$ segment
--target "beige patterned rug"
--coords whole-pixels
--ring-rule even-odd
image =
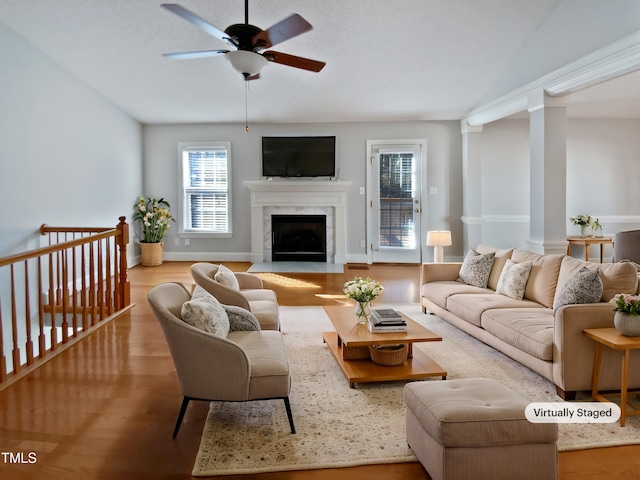
[[[359,384],[352,390],[321,337],[321,332],[333,329],[322,307],[281,307],[281,319],[292,376],[291,403],[297,434],[290,434],[284,403],[280,400],[242,403],[212,403],[203,431],[201,443],[192,472],[193,476],[209,476],[341,467],[371,464],[413,462],[417,461],[405,440],[405,408],[401,397],[405,381],[380,384]],[[532,401],[560,401],[551,383],[530,370],[436,317],[422,314],[417,304],[392,306],[444,337],[443,342],[413,345],[426,351],[449,372],[448,379],[492,376]],[[559,451],[640,443],[640,416],[628,417],[624,429],[617,424],[560,424]]]

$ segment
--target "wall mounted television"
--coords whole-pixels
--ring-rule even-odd
[[[335,157],[335,136],[309,136],[307,137],[262,137],[262,176],[267,177],[335,177],[336,164]]]

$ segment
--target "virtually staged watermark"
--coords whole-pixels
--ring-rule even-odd
[[[614,423],[619,420],[621,413],[620,407],[616,404],[611,402],[535,402],[529,404],[525,410],[525,415],[528,420],[533,423]]]

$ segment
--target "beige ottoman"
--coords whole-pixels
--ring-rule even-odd
[[[524,411],[529,402],[496,380],[480,378],[455,380],[412,382],[404,387],[404,400],[407,408],[406,417],[406,434],[408,443],[433,480],[492,479],[545,480],[557,478],[557,447],[558,429],[556,424],[532,424],[525,418]]]

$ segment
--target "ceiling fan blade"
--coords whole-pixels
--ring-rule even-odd
[[[189,10],[177,4],[162,4],[161,6],[191,23],[211,35],[236,47],[234,43],[225,32],[197,15]]]
[[[261,48],[269,48],[284,41],[306,32],[313,28],[311,24],[307,22],[304,18],[297,14],[292,15],[254,36],[252,41],[254,46]]]
[[[175,59],[193,59],[202,58],[213,57],[229,53],[229,50],[208,50],[204,51],[183,52],[169,53],[163,53],[162,55],[165,57]]]
[[[262,54],[268,61],[315,72],[319,72],[327,64],[324,62],[318,61],[279,52],[271,51],[267,51]]]

